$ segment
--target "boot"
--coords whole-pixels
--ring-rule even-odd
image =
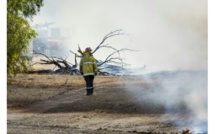
[[[90,96],[90,89],[87,89],[87,93],[86,96]]]
[[[90,91],[90,95],[93,95],[93,88],[91,88]]]

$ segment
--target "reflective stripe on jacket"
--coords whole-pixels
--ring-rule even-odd
[[[82,58],[81,57],[80,66],[80,72],[83,72],[84,77],[85,76],[90,75],[94,75],[95,72],[97,72],[97,65],[95,60],[93,56],[90,52],[84,52],[84,54]]]

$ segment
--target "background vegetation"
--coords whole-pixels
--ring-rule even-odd
[[[27,70],[26,69],[29,58],[25,56],[27,53],[29,44],[32,39],[32,38],[36,36],[36,32],[30,27],[29,22],[35,14],[36,15],[40,10],[40,9],[43,5],[43,0],[8,0],[7,3],[7,69],[8,83],[10,83],[12,79],[18,72]]]

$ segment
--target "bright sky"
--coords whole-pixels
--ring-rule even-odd
[[[207,1],[203,0],[165,0],[165,2],[160,0],[89,0],[45,0],[44,7],[41,8],[41,12],[34,19],[33,23],[56,22],[53,26],[58,27],[58,26],[68,30],[70,34],[70,38],[69,49],[73,51],[77,51],[77,46],[79,43],[82,49],[88,46],[94,49],[106,34],[117,29],[123,29],[123,32],[129,34],[124,36],[118,36],[108,40],[107,43],[117,48],[129,48],[139,50],[139,52],[126,52],[121,55],[125,58],[125,62],[131,64],[131,67],[140,67],[146,65],[148,70],[152,71],[165,70],[190,69],[207,69]],[[102,50],[94,55],[98,59],[104,59],[107,55],[107,51]]]

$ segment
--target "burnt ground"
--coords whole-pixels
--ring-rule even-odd
[[[192,117],[192,113],[183,103],[175,105],[167,109],[165,105],[147,97],[156,86],[162,88],[160,85],[161,79],[157,77],[147,79],[135,77],[105,76],[97,76],[94,83],[95,89],[93,96],[85,96],[85,86],[83,78],[80,76],[62,75],[23,75],[21,74],[16,77],[14,82],[8,87],[7,98],[7,112],[7,134],[14,134],[78,134],[125,134],[132,133],[147,134],[176,133],[180,134],[184,130],[188,130],[192,133],[192,128],[190,128],[190,124],[195,121]],[[142,90],[141,91],[133,94],[131,94],[136,91]],[[169,79],[167,76],[166,78],[167,82]]]

